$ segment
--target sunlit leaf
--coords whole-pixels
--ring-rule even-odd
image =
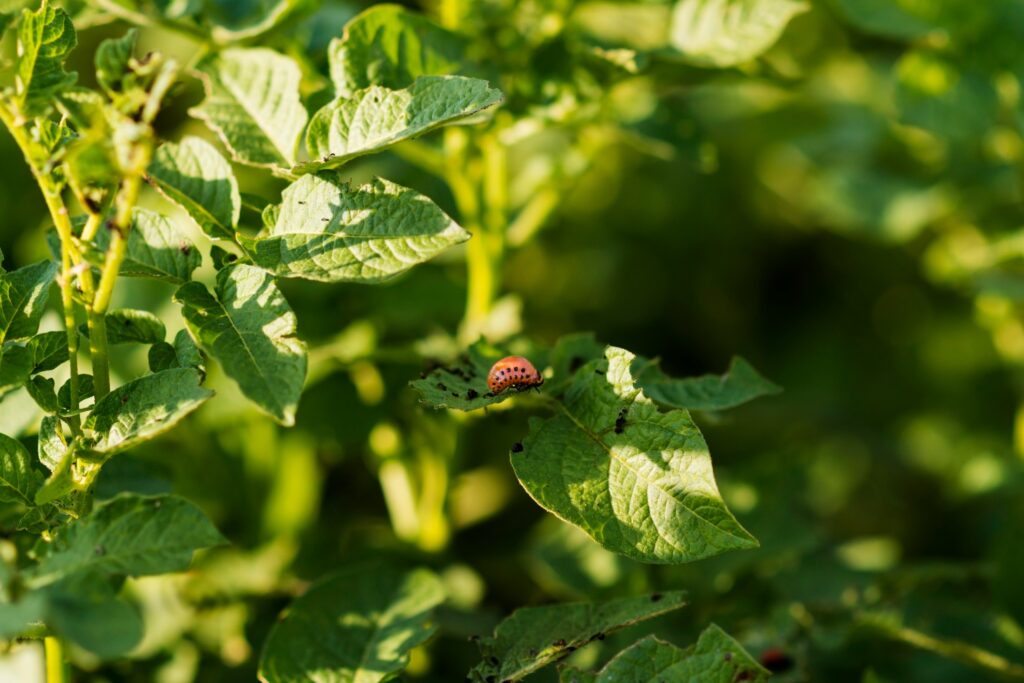
[[[170,495],[148,496],[125,494],[97,504],[88,516],[63,527],[41,561],[30,573],[29,583],[34,587],[45,586],[78,574],[95,573],[110,576],[144,576],[185,570],[189,567],[195,550],[221,544],[225,540],[200,509],[186,499]]]
[[[18,502],[28,505],[32,505],[36,491],[42,483],[42,475],[33,465],[33,458],[20,442],[6,435],[0,434],[0,500]]]
[[[337,167],[356,157],[379,151],[403,140],[419,136],[439,127],[469,117],[501,102],[503,95],[483,80],[454,76],[421,76],[408,88],[397,90],[374,86],[355,92],[349,97],[337,99],[320,109],[311,120],[306,139],[308,149],[313,161],[300,165],[296,170],[307,172]]]
[[[500,681],[517,681],[561,658],[576,649],[621,628],[679,609],[685,605],[685,592],[672,591],[667,593],[618,599],[603,603],[572,603],[520,608],[498,625],[492,637],[483,637],[478,642],[483,660],[470,673],[468,679],[477,683]]]
[[[547,420],[534,419],[520,452],[512,453],[512,465],[522,485],[538,503],[561,518],[577,525],[606,548],[637,560],[654,563],[684,563],[736,549],[756,547],[757,542],[732,516],[718,492],[705,441],[685,410],[662,411],[637,387],[629,368],[635,357],[625,350],[608,347],[605,360],[592,361],[578,370],[576,377],[566,389],[557,415]]]
[[[291,605],[280,622],[276,624],[267,639],[259,667],[260,680],[266,683],[330,683],[338,681],[356,681],[371,683],[389,680],[407,664],[410,650],[430,637],[436,628],[430,622],[435,607],[444,600],[444,590],[439,579],[427,570],[402,571],[394,567],[363,566],[342,571],[314,585]]]
[[[201,255],[194,245],[184,237],[168,218],[155,212],[143,209],[136,209],[133,214],[133,226],[129,234],[126,254],[119,274],[128,277],[139,277],[159,280],[173,284],[182,284],[190,280],[192,273],[201,264]],[[104,252],[109,243],[109,234],[102,229],[97,235],[97,246]]]
[[[16,270],[0,274],[0,341],[18,339],[33,336],[36,332],[47,301],[50,286],[54,281],[57,270],[56,264],[47,260]]]
[[[125,450],[154,437],[169,429],[213,395],[211,391],[200,386],[199,373],[193,369],[172,369],[134,380],[115,389],[98,401],[83,427],[93,435],[88,445],[91,450],[108,455]]]
[[[51,7],[48,1],[44,1],[37,11],[24,10],[18,30],[18,57],[16,65],[15,92],[16,100],[24,115],[33,117],[52,105],[55,95],[75,82],[76,74],[64,71],[64,61],[77,44],[77,38],[72,22],[63,9]]]
[[[205,121],[221,138],[236,161],[261,166],[290,166],[294,164],[298,141],[307,120],[307,114],[299,98],[300,71],[296,63],[290,58],[265,48],[229,48],[206,58],[197,67],[205,87],[206,99],[191,111],[192,115]]]
[[[284,191],[281,207],[275,225],[255,241],[251,250],[255,263],[280,276],[331,282],[351,281],[376,282],[387,279],[431,258],[449,247],[469,239],[469,234],[426,197],[414,191],[382,179],[354,188],[339,178],[309,175],[301,178]]]
[[[329,64],[337,95],[348,96],[359,90],[377,85],[393,89],[405,88],[413,83],[417,77],[427,75],[448,75],[456,72],[464,58],[465,38],[442,28],[422,15],[394,4],[385,4],[371,7],[354,18],[346,25],[343,37],[333,40],[329,47]]]
[[[231,265],[218,272],[217,283],[213,295],[200,283],[189,283],[179,289],[175,296],[192,333],[206,351],[220,362],[226,374],[234,380],[245,395],[254,403],[283,424],[292,424],[305,377],[307,361],[305,345],[296,337],[296,320],[291,308],[270,275],[261,269],[246,265]]]
[[[792,17],[810,9],[804,0],[679,0],[675,5],[670,32],[672,45],[686,61],[702,66],[727,67],[749,61],[763,53],[777,41]]]
[[[211,238],[233,239],[241,207],[238,185],[230,165],[214,147],[200,138],[186,136],[180,144],[166,143],[157,150],[148,171],[158,188],[170,199],[182,207]]]

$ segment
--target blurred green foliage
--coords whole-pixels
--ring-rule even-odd
[[[695,415],[711,448],[723,497],[761,546],[681,567],[648,566],[611,554],[533,505],[508,467],[507,448],[526,432],[526,416],[496,407],[487,416],[424,411],[406,384],[449,348],[462,319],[467,279],[458,254],[418,268],[399,279],[373,288],[291,281],[281,284],[310,346],[310,376],[290,430],[255,412],[215,367],[206,382],[221,395],[166,437],[112,460],[97,482],[99,497],[123,490],[180,493],[201,505],[234,547],[206,552],[187,574],[129,580],[126,591],[142,604],[146,637],[129,658],[102,664],[78,653],[81,681],[253,681],[260,645],[291,596],[341,563],[369,555],[433,567],[449,592],[435,639],[413,653],[407,680],[458,681],[479,659],[467,636],[484,633],[515,607],[559,600],[613,598],[673,587],[689,591],[689,607],[582,648],[569,663],[589,670],[649,632],[686,646],[714,621],[757,656],[778,649],[790,663],[778,681],[971,681],[1021,675],[1023,652],[1024,412],[1018,412],[1024,365],[1024,243],[1021,193],[1024,6],[1016,0],[816,0],[790,19],[767,53],[712,69],[672,49],[672,2],[485,1],[427,3],[426,12],[456,22],[469,38],[477,75],[501,85],[507,100],[498,115],[522,120],[504,132],[510,139],[510,205],[541,211],[545,220],[512,224],[500,275],[502,297],[478,329],[498,338],[520,333],[547,344],[576,329],[660,361],[673,376],[722,372],[739,353],[786,391],[730,413]],[[296,2],[286,23],[259,40],[301,60],[306,103],[323,104],[327,44],[362,7],[355,2]],[[0,135],[5,182],[0,185],[0,244],[8,269],[45,257],[45,206],[12,141]],[[415,164],[419,147],[357,161],[357,180],[378,173],[432,197],[452,216],[460,213],[448,186]],[[163,283],[137,281],[117,291],[115,307],[156,310],[172,335],[184,325]],[[156,123],[162,137],[202,132],[185,111],[203,98],[195,81],[182,85]],[[90,55],[101,38],[122,35],[122,21],[81,30],[70,66],[88,83]],[[189,59],[190,38],[155,25],[141,31],[142,46]],[[216,2],[223,26],[240,27],[268,14],[270,2]],[[124,346],[111,360],[121,378],[142,374],[146,355]],[[0,431],[19,435],[28,423],[15,396],[2,404]],[[281,183],[240,172],[244,193],[272,195]],[[139,12],[185,12],[192,2],[154,2]],[[44,318],[44,330],[60,327],[56,308]],[[555,681],[552,669],[529,680]]]

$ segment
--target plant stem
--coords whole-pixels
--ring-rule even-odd
[[[1024,680],[1024,666],[1012,662],[997,654],[962,641],[951,639],[940,639],[911,628],[885,625],[878,625],[873,623],[872,627],[877,629],[884,635],[890,638],[962,663],[966,665],[985,670],[1007,679],[1016,680]]]
[[[34,144],[24,129],[26,121],[5,106],[0,106],[0,119],[7,128],[23,154],[43,195],[45,202],[58,233],[61,245],[61,273],[59,282],[69,355],[70,378],[69,383],[72,405],[77,406],[79,391],[78,362],[78,335],[74,309],[72,261],[78,261],[80,257],[73,243],[71,222],[59,188],[51,176],[33,161],[32,149]],[[80,418],[76,415],[70,415],[66,421],[74,434],[80,432]]]
[[[66,683],[68,680],[66,666],[64,659],[64,647],[62,642],[59,638],[52,636],[47,636],[44,640],[44,645],[46,665],[46,679],[47,683]]]
[[[109,359],[105,321],[105,315],[108,310],[119,271],[123,262],[127,246],[127,234],[131,227],[132,212],[137,200],[141,183],[141,174],[136,172],[125,177],[118,195],[116,216],[110,226],[111,237],[100,279],[90,311],[91,323],[93,327],[91,341],[95,396],[97,402],[110,392],[109,368]],[[148,164],[148,152],[143,154],[145,161],[136,166],[144,169]]]

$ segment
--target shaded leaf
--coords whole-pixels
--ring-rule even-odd
[[[312,118],[306,137],[307,148],[313,161],[297,166],[296,171],[308,172],[337,167],[356,157],[382,150],[401,141],[421,135],[442,126],[473,115],[502,101],[503,95],[483,80],[454,76],[421,76],[408,88],[397,90],[374,86],[355,92],[349,98],[339,98],[321,108]]]
[[[770,675],[737,642],[716,625],[711,625],[702,633],[694,647],[683,649],[650,635],[618,654],[597,674],[562,673],[561,683],[660,683],[664,681],[685,681],[695,683],[731,683],[735,681],[765,681]]]
[[[421,401],[435,408],[453,408],[466,411],[478,409],[501,402],[515,395],[514,391],[510,390],[494,395],[490,393],[487,383],[487,376],[493,364],[508,353],[481,340],[470,346],[455,363],[436,367],[409,384],[419,393]]]
[[[672,45],[686,61],[700,66],[719,67],[733,66],[753,59],[769,49],[778,39],[792,17],[810,9],[804,0],[680,0],[674,7],[670,32]]]
[[[23,386],[32,373],[34,365],[34,354],[27,344],[19,342],[8,342],[2,346],[0,357],[0,396]]]
[[[372,683],[389,680],[408,663],[409,651],[429,638],[436,628],[429,623],[435,607],[444,600],[444,589],[439,579],[429,571],[421,569],[405,572],[393,567],[362,566],[342,571],[316,584],[290,606],[281,621],[275,625],[266,641],[259,668],[260,680],[266,683],[292,683],[342,681],[358,681]]]
[[[125,76],[129,73],[130,65],[138,39],[138,29],[131,28],[121,38],[112,38],[102,41],[96,50],[95,56],[96,78],[99,85],[110,95],[118,93],[123,90]]]
[[[39,333],[31,338],[26,346],[32,351],[33,363],[32,373],[48,371],[60,366],[69,359],[67,334],[61,331]]]
[[[63,637],[101,658],[112,658],[127,653],[138,644],[142,637],[144,628],[142,618],[137,607],[119,596],[109,582],[97,580],[89,574],[74,581],[61,583],[47,591],[49,599],[47,622]]]
[[[87,445],[91,450],[108,455],[128,449],[169,429],[214,394],[200,385],[199,373],[193,369],[172,369],[134,380],[114,390],[97,402],[83,428],[93,434]]]
[[[235,381],[247,398],[283,424],[292,424],[304,381],[307,363],[305,345],[296,337],[297,323],[291,308],[271,276],[261,269],[246,265],[231,265],[219,271],[214,295],[199,283],[185,284],[175,295],[175,300],[182,304],[182,311],[192,333],[203,348],[221,363],[227,375]]]
[[[32,462],[33,458],[19,441],[8,436],[0,434],[0,500],[12,502],[19,502],[26,505],[32,505],[36,491],[42,483],[42,474],[34,468]]]
[[[644,364],[642,368],[634,367],[633,371],[636,375],[638,384],[648,398],[668,406],[693,410],[721,410],[738,406],[762,396],[779,393],[782,389],[762,376],[742,357],[734,357],[727,372],[722,375],[705,375],[700,377],[683,379],[673,379],[664,374],[654,363]]]
[[[58,391],[58,404],[62,414],[70,414],[78,410],[82,401],[94,396],[94,387],[92,374],[79,374],[78,400],[79,405],[72,406],[71,395],[70,380],[66,381]]]
[[[196,137],[185,137],[180,144],[166,143],[157,150],[148,171],[157,188],[169,199],[183,208],[211,238],[233,239],[241,208],[241,200],[237,182],[231,167],[218,150],[206,141]]]
[[[430,200],[418,193],[380,178],[354,189],[336,177],[308,175],[301,178],[285,190],[279,214],[273,228],[254,242],[251,251],[255,263],[280,276],[331,282],[351,281],[379,283],[431,258],[449,247],[469,239],[470,235]]]
[[[167,331],[162,321],[156,316],[148,311],[133,309],[117,309],[107,313],[105,317],[108,344],[114,345],[128,343],[155,344],[163,341]],[[84,335],[88,336],[88,328],[84,325],[80,328]]]
[[[0,341],[30,337],[36,333],[47,301],[50,287],[57,273],[57,265],[50,261],[42,261],[13,271],[0,274],[0,305]]]
[[[298,141],[308,117],[299,97],[300,69],[293,60],[266,48],[230,48],[205,58],[197,67],[205,87],[206,99],[189,113],[203,120],[223,141],[236,161],[261,166],[289,166],[294,164]]]
[[[397,5],[383,4],[368,8],[350,21],[346,26],[342,37],[331,42],[328,53],[331,74],[338,96],[348,96],[358,90],[376,85],[394,89],[404,88],[412,84],[417,77],[427,75],[445,75],[457,72],[463,60],[467,41],[462,37],[439,26],[424,16]]]
[[[54,379],[40,376],[36,376],[29,379],[25,386],[29,394],[37,404],[41,408],[46,412],[52,414],[58,412],[58,403]]]
[[[119,274],[128,277],[139,277],[159,280],[173,284],[183,284],[191,279],[191,273],[201,265],[201,255],[194,245],[178,231],[167,217],[155,212],[137,208],[133,213],[133,225],[129,234],[125,257]],[[102,230],[98,233],[96,242],[99,251],[92,255],[94,263],[101,265],[101,256],[109,244],[110,237],[108,231]]]
[[[478,643],[483,659],[470,673],[469,679],[478,683],[498,681],[516,681],[564,657],[575,649],[618,629],[679,609],[685,605],[685,592],[673,591],[661,594],[624,598],[601,603],[573,603],[521,608],[500,623],[491,637],[482,638]]]
[[[544,508],[582,529],[606,548],[640,561],[655,563],[683,563],[731,550],[756,547],[757,543],[728,511],[717,489],[705,441],[685,410],[662,412],[635,384],[629,368],[636,357],[624,350],[608,346],[606,360],[592,361],[579,370],[563,396],[560,413],[547,420],[534,419],[521,452],[512,454],[512,465],[523,487]]]
[[[37,11],[24,10],[18,30],[18,57],[16,65],[15,90],[16,99],[23,115],[30,117],[45,111],[59,92],[75,83],[76,74],[64,71],[64,60],[77,44],[77,37],[71,21],[63,9],[50,7],[49,2],[45,0]]]
[[[194,551],[224,543],[224,539],[200,509],[185,499],[171,495],[146,496],[125,494],[97,504],[89,515],[62,528],[46,554],[28,574],[28,583],[34,587],[49,585],[76,575],[96,573],[108,576],[145,576],[185,570],[189,567]]]

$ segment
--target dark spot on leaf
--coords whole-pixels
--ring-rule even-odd
[[[659,593],[653,593],[651,596],[651,601],[653,602],[657,602],[661,600],[663,596]]]
[[[458,398],[456,397],[460,397],[459,396],[458,392],[454,392],[455,391],[451,392],[451,394],[452,396]]]
[[[606,634],[602,632],[598,632],[600,633],[595,634],[594,639],[601,641],[605,640],[606,636]]]
[[[605,371],[599,369],[595,369],[595,374],[601,375],[605,375]]]
[[[475,634],[468,636],[468,640],[471,642],[476,642],[480,640],[480,636],[476,634]]]
[[[188,257],[191,251],[191,247],[189,244],[182,242],[179,247],[180,252]]]
[[[511,450],[514,453],[518,453],[523,451],[524,449],[522,443],[518,442],[517,442],[512,445]]]
[[[778,648],[773,647],[764,651],[760,657],[760,663],[771,672],[776,673],[782,673],[792,668],[794,662],[785,652]]]
[[[495,683],[496,679],[495,675],[490,675],[485,678],[486,683]]]
[[[733,656],[731,652],[727,652],[723,654],[724,661],[728,662],[732,660]]]
[[[734,681],[745,681],[750,680],[754,677],[751,671],[740,671],[734,679]]]
[[[564,648],[567,644],[565,639],[558,639],[553,643],[553,647],[562,648]]]
[[[535,657],[539,654],[537,650],[535,649],[530,649],[528,653],[530,657]]]
[[[566,647],[567,651],[572,652],[576,650],[577,648],[576,646],[570,645]]]
[[[500,662],[498,658],[493,656],[490,656],[488,660],[491,664],[492,665],[496,667],[499,666]]]
[[[576,372],[584,363],[584,359],[579,356],[575,356],[571,358],[569,365],[569,372],[572,373]]]
[[[106,554],[106,550],[104,546],[102,545],[97,545],[94,550],[95,554],[98,556],[102,556]]]
[[[447,391],[447,388],[445,384],[439,382],[439,383],[436,384],[437,388],[441,390],[442,391]]]
[[[471,388],[467,390],[466,396],[467,400],[471,400],[477,398],[479,395],[477,391]]]

